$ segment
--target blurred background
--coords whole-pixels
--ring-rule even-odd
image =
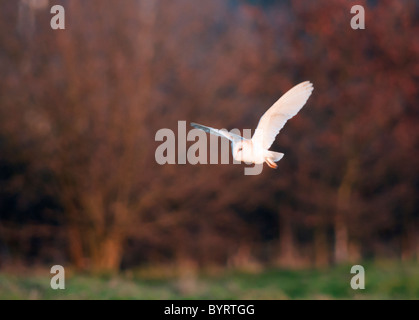
[[[419,298],[419,90],[419,2],[412,0],[358,1],[365,9],[365,31],[350,28],[352,0],[288,1],[258,0],[167,1],[159,0],[54,0],[1,0],[0,11],[0,292],[10,292],[21,278],[16,269],[28,274],[40,269],[60,264],[77,274],[137,274],[135,270],[148,270],[141,280],[155,273],[189,277],[206,271],[224,275],[237,269],[263,277],[265,270],[285,278],[304,278],[306,288],[320,271],[327,281],[327,272],[343,271],[342,288],[349,287],[349,270],[338,266],[367,263],[379,271],[379,261],[388,261],[386,275],[408,272],[402,283],[394,280],[395,292]],[[218,128],[255,128],[261,115],[288,89],[305,80],[313,81],[315,90],[302,111],[287,124],[270,149],[285,153],[277,171],[265,167],[261,175],[244,176],[244,165],[157,165],[155,133],[162,128],[170,128],[177,134],[178,120],[192,121]],[[50,7],[59,3],[65,8],[66,30],[52,30]],[[279,285],[266,294],[243,296],[230,291],[232,297],[301,297]],[[26,288],[16,291],[16,297],[28,297]],[[163,288],[152,297],[170,297]],[[325,293],[312,288],[312,293],[334,295],[334,290]],[[290,290],[303,285],[296,280]],[[46,297],[35,290],[35,298]]]

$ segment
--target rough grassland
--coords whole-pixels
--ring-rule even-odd
[[[350,286],[350,266],[341,266],[320,270],[290,270],[270,269],[256,273],[249,273],[237,271],[228,271],[216,274],[200,274],[192,276],[186,273],[181,277],[170,276],[143,270],[130,271],[116,276],[105,275],[101,276],[67,272],[65,290],[54,290],[50,288],[50,277],[48,270],[31,274],[24,272],[0,272],[0,299],[419,299],[419,264],[414,262],[405,263],[395,262],[385,263],[365,263],[366,285],[365,290],[353,290]]]

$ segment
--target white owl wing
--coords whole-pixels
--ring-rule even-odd
[[[296,115],[306,102],[313,91],[313,86],[311,82],[305,81],[295,86],[287,92],[270,107],[261,118],[252,139],[254,145],[258,145],[264,149],[269,149],[276,137],[287,121],[289,119]]]
[[[229,139],[230,141],[234,141],[241,140],[244,138],[240,136],[230,132],[224,129],[221,129],[221,130],[210,127],[205,126],[195,123],[194,124],[192,121],[191,126],[195,128],[200,129],[211,134],[223,137]]]

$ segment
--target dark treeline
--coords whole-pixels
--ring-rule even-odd
[[[419,80],[419,8],[416,0],[360,2],[366,8],[366,30],[353,30],[350,26],[352,0],[302,1],[211,1],[85,0],[57,1],[66,8],[66,29],[54,31],[50,28],[50,4],[46,1],[2,0],[0,9],[0,265],[66,263],[81,269],[114,270],[142,265],[209,266],[249,267],[262,265],[301,266],[323,266],[371,258],[419,259]],[[178,121],[196,122],[220,128],[255,128],[260,117],[273,102],[294,85],[305,80],[313,81],[315,89],[307,104],[298,115],[287,124],[271,149],[285,153],[277,171],[265,167],[261,175],[244,176],[244,165],[157,165],[155,158],[157,129],[170,128],[177,134]]]

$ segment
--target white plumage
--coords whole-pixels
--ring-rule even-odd
[[[277,135],[289,119],[296,115],[305,104],[313,90],[312,82],[306,81],[295,86],[287,92],[272,105],[264,114],[260,119],[259,123],[253,136],[250,140],[234,134],[225,130],[220,130],[193,123],[190,124],[196,128],[203,130],[209,133],[224,137],[228,139],[232,142],[232,153],[235,160],[259,164],[265,162],[272,168],[277,168],[276,162],[280,160],[284,154],[268,150],[274,141]]]

